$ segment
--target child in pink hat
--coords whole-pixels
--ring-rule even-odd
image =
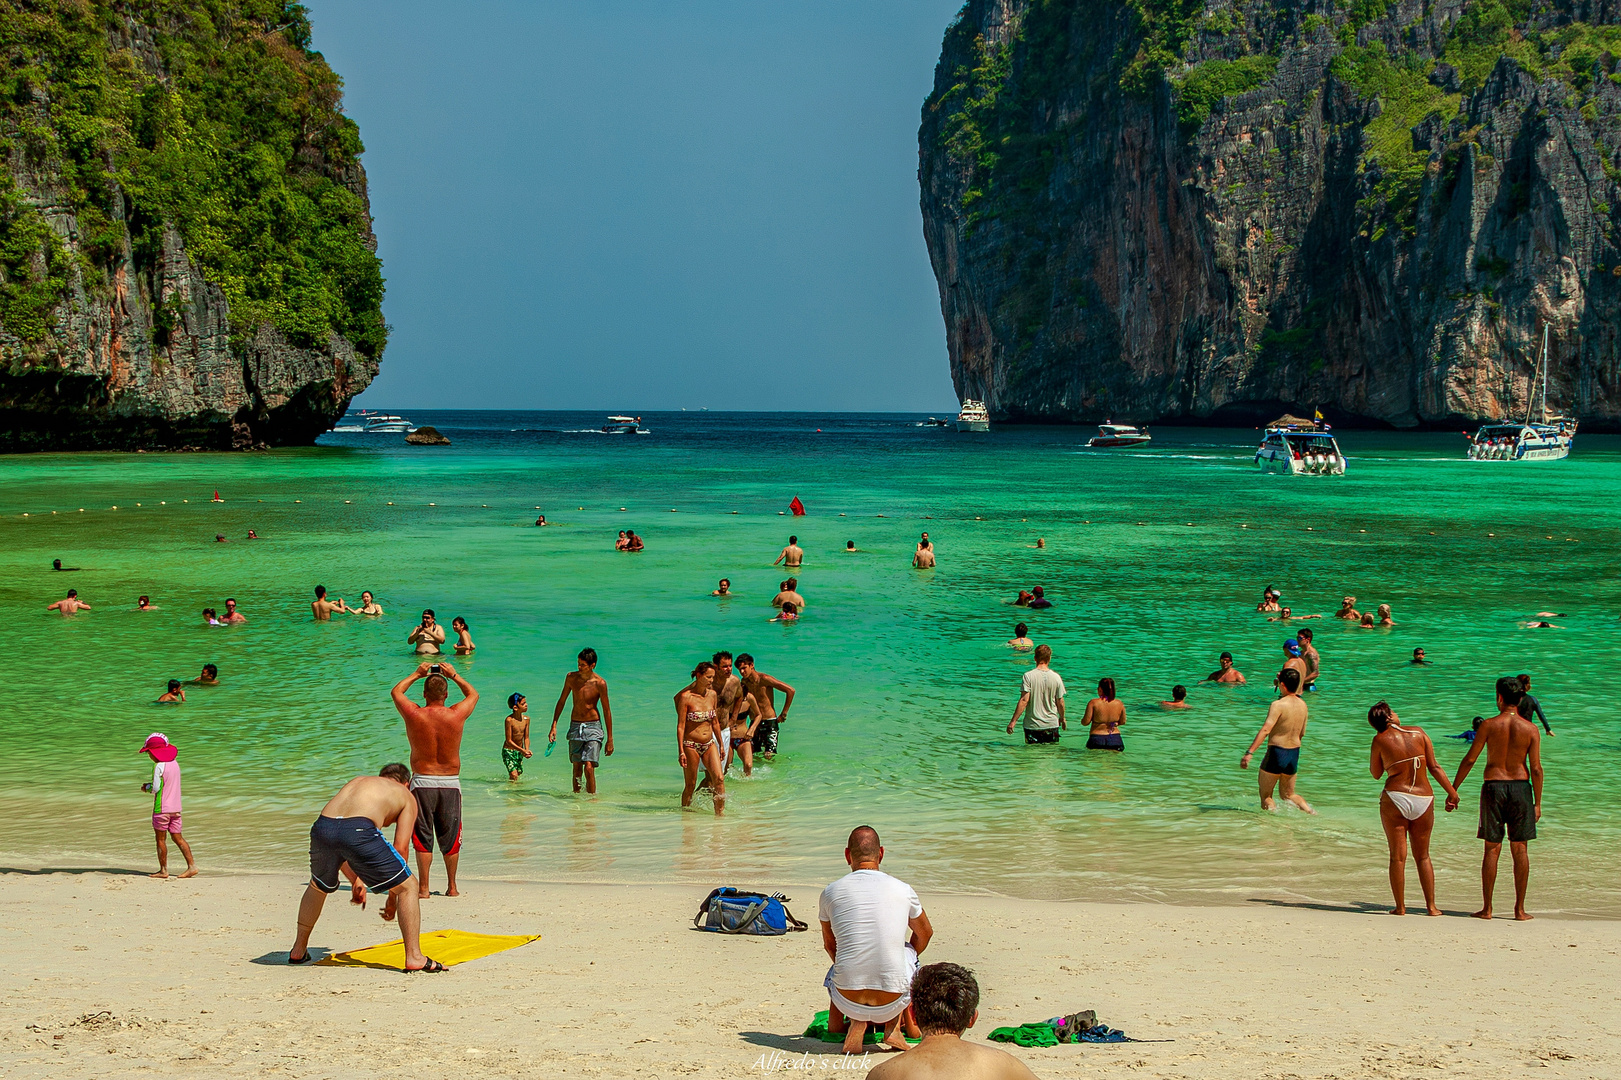
[[[179,878],[190,878],[198,873],[191,849],[182,834],[181,772],[177,761],[178,749],[161,733],[152,733],[138,752],[149,754],[155,765],[152,781],[142,785],[142,790],[154,794],[152,824],[155,833],[159,871],[150,877],[169,879],[167,868],[167,840],[171,833],[186,861],[187,869]]]

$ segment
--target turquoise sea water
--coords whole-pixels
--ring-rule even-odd
[[[1548,803],[1534,851],[1533,908],[1619,916],[1615,690],[1621,647],[1616,551],[1621,529],[1621,439],[1584,435],[1563,464],[1468,463],[1459,435],[1344,432],[1351,471],[1339,479],[1258,476],[1252,430],[1160,429],[1151,450],[1086,451],[1084,429],[1006,429],[981,437],[915,426],[915,416],[650,415],[648,436],[600,436],[596,414],[415,414],[456,441],[451,449],[409,449],[395,436],[326,436],[321,447],[247,455],[52,455],[0,458],[0,602],[15,633],[0,749],[14,768],[12,865],[145,865],[152,857],[141,740],[162,729],[183,749],[186,831],[205,866],[300,870],[311,819],[339,783],[407,753],[387,689],[417,663],[404,639],[424,606],[469,619],[479,651],[462,669],[484,696],[464,740],[465,874],[522,878],[763,884],[830,879],[853,824],[879,827],[895,870],[921,886],[1046,898],[1383,903],[1388,893],[1365,709],[1380,697],[1433,734],[1448,770],[1465,745],[1445,738],[1490,709],[1495,676],[1529,670],[1559,737],[1545,742]],[[672,698],[695,663],[720,647],[743,653],[799,690],[777,760],[746,781],[733,773],[728,817],[679,810]],[[1285,632],[1252,609],[1269,581],[1297,612],[1331,613],[1343,593],[1394,606],[1397,628],[1365,631],[1328,618],[1314,623],[1325,670],[1312,707],[1299,787],[1321,814],[1259,812],[1253,774],[1235,766],[1265,714]],[[1055,749],[1004,734],[1027,660],[1003,646],[1018,619],[1054,648],[1076,721],[1099,675],[1114,676],[1128,708],[1125,755],[1088,753],[1077,728]],[[584,644],[598,649],[614,706],[616,744],[595,799],[571,796],[565,748],[540,756],[560,682]],[[1439,821],[1435,849],[1443,907],[1465,910],[1478,900],[1474,775],[1462,810]],[[498,757],[507,694],[530,696],[536,754],[520,784],[507,782]],[[767,623],[781,570],[770,565],[791,531],[808,551],[800,586],[810,610],[796,626]],[[370,587],[389,615],[312,624],[307,603],[317,582],[352,601]],[[167,677],[191,678],[206,661],[220,664],[224,686],[190,689],[185,706],[153,705]],[[1196,686],[1225,648],[1252,680],[1247,688]],[[211,629],[197,613],[238,597],[248,625]],[[72,585],[96,608],[69,620],[42,609]],[[1010,607],[1018,588],[1042,583],[1057,605],[1045,614]],[[936,539],[939,568],[919,573],[908,565],[920,529]],[[644,554],[615,554],[613,536],[629,526],[647,538]],[[1187,712],[1157,709],[1176,681],[1192,686]],[[1560,631],[1521,628],[1537,610],[1561,611]],[[734,581],[735,599],[708,597],[718,576]],[[1413,646],[1426,647],[1434,666],[1408,665]],[[778,516],[798,494],[810,516]],[[537,505],[558,528],[532,528]],[[84,570],[52,574],[52,557]],[[143,592],[162,610],[133,610]]]

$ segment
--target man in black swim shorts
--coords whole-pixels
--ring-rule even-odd
[[[1535,838],[1543,807],[1543,771],[1540,759],[1541,730],[1519,710],[1524,694],[1520,681],[1512,677],[1499,678],[1495,688],[1499,714],[1482,722],[1457,772],[1454,788],[1463,781],[1484,749],[1488,756],[1480,798],[1478,838],[1485,842],[1482,869],[1483,907],[1474,917],[1492,919],[1495,881],[1501,846],[1506,835],[1511,847],[1516,895],[1515,920],[1525,921],[1533,918],[1524,910],[1529,878],[1528,842]],[[1457,799],[1448,799],[1447,810],[1456,808]]]
[[[307,946],[328,894],[336,891],[345,876],[352,884],[352,903],[364,907],[368,889],[389,894],[381,917],[388,921],[398,916],[404,946],[406,971],[444,972],[445,966],[424,956],[420,948],[420,914],[417,886],[405,857],[405,848],[417,819],[417,802],[409,791],[410,771],[404,764],[387,764],[376,777],[360,776],[347,783],[323,808],[310,833],[310,880],[300,904],[295,942],[288,955],[288,964],[303,964],[312,960]],[[390,823],[396,826],[393,846],[385,839],[380,829]]]
[[[1260,766],[1259,793],[1263,809],[1275,811],[1274,789],[1286,801],[1311,815],[1316,812],[1297,791],[1295,785],[1301,745],[1308,718],[1308,708],[1299,695],[1302,683],[1301,672],[1297,667],[1287,666],[1279,672],[1276,682],[1280,695],[1270,705],[1267,718],[1240,761],[1240,767],[1247,769],[1254,753],[1264,740],[1267,744],[1267,751]]]
[[[421,663],[413,674],[394,686],[390,696],[402,717],[411,749],[411,788],[418,802],[418,815],[412,840],[417,854],[420,896],[428,897],[433,845],[436,837],[445,860],[448,881],[444,896],[457,896],[456,877],[461,838],[460,748],[465,724],[478,702],[478,692],[447,662]],[[419,679],[424,679],[424,705],[418,706],[405,693]],[[448,681],[453,681],[464,696],[454,707],[447,704]]]

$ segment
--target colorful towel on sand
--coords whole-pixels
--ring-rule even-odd
[[[811,1023],[801,1037],[815,1039],[825,1042],[843,1042],[844,1034],[835,1034],[828,1031],[829,1010],[821,1010],[816,1013]],[[876,1027],[869,1025],[863,1040],[865,1045],[876,1045],[882,1042],[882,1024]],[[921,1041],[907,1037],[907,1042],[915,1044]]]
[[[1049,1022],[1043,1022],[994,1029],[987,1037],[990,1041],[1008,1042],[1027,1047],[1046,1047],[1059,1045],[1060,1040],[1056,1026]],[[1092,1043],[1145,1042],[1130,1038],[1122,1031],[1099,1024],[1079,1033],[1073,1041]]]
[[[540,939],[541,935],[490,935],[448,929],[428,932],[421,934],[421,947],[427,956],[447,966],[455,965],[527,944]],[[318,965],[380,967],[403,970],[405,962],[403,939],[380,945],[332,954],[318,961]]]

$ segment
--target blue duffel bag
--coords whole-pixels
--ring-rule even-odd
[[[723,933],[774,936],[808,929],[808,925],[794,917],[785,905],[789,898],[779,893],[769,894],[730,887],[714,889],[701,904],[694,920],[694,926],[699,929]]]

